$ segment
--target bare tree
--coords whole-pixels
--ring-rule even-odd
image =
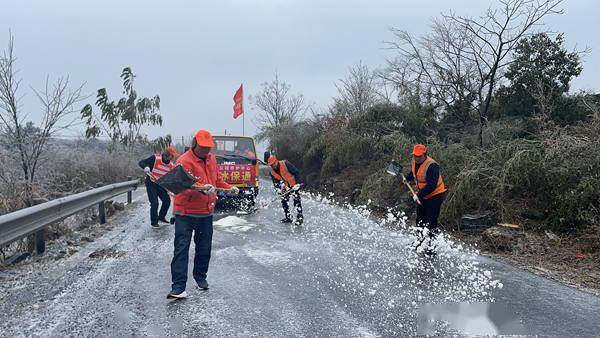
[[[563,0],[498,0],[500,8],[489,8],[481,18],[474,18],[459,16],[453,13],[444,16],[447,20],[456,24],[458,28],[464,30],[470,34],[470,47],[469,52],[472,62],[477,66],[478,80],[477,90],[479,126],[479,142],[483,143],[482,134],[488,118],[491,100],[502,71],[511,62],[510,55],[520,39],[531,34],[534,26],[538,25],[545,16],[552,14],[562,14],[562,10],[557,9]]]
[[[384,79],[395,84],[399,89],[400,97],[411,96],[417,94],[425,101],[437,109],[441,109],[449,114],[454,114],[456,119],[466,124],[470,119],[469,114],[460,114],[452,110],[452,106],[472,106],[474,102],[476,76],[474,64],[467,58],[468,40],[466,33],[447,22],[437,20],[431,25],[432,33],[419,38],[415,38],[405,31],[392,29],[397,41],[387,43],[390,47],[400,53],[397,57],[388,61],[387,71],[381,74]]]
[[[378,100],[376,77],[375,73],[369,70],[367,66],[360,62],[350,68],[348,76],[340,80],[336,87],[338,91],[338,97],[334,99],[335,103],[348,108],[347,115],[348,118],[365,112],[369,108],[376,104]]]
[[[454,13],[443,14],[444,21],[434,21],[431,34],[416,39],[405,31],[395,30],[397,41],[390,43],[391,48],[399,50],[399,56],[389,62],[389,78],[407,88],[418,86],[425,95],[431,93],[436,99],[441,107],[447,108],[457,103],[461,106],[470,105],[476,110],[479,127],[479,143],[483,144],[482,134],[487,121],[494,90],[503,77],[503,69],[511,63],[511,54],[520,39],[533,33],[533,29],[546,15],[563,13],[557,8],[564,0],[498,0],[498,8],[489,8],[483,16],[476,18],[460,16]]]
[[[540,78],[535,79],[531,88],[528,88],[528,91],[531,96],[537,103],[537,109],[534,113],[534,118],[537,122],[540,129],[544,130],[548,128],[551,124],[549,120],[551,114],[553,110],[553,100],[555,96],[555,89],[551,86],[547,86],[545,82]]]
[[[42,118],[40,123],[37,127],[31,122],[26,122],[28,115],[23,112],[21,104],[19,91],[21,82],[16,76],[14,49],[14,37],[10,35],[8,46],[0,58],[0,125],[3,135],[3,142],[9,149],[11,154],[17,155],[15,160],[19,161],[26,187],[26,198],[29,205],[31,198],[31,186],[34,182],[41,157],[47,147],[49,140],[58,133],[68,128],[74,124],[77,118],[74,114],[76,112],[75,105],[86,98],[82,95],[82,85],[73,90],[70,87],[70,82],[68,77],[58,79],[52,84],[47,77],[44,89],[40,91],[33,90],[41,105]]]
[[[588,113],[588,117],[594,121],[600,121],[600,94],[595,94],[590,92],[582,91],[576,96],[579,98],[580,104],[585,108]]]
[[[260,132],[256,136],[258,140],[271,140],[274,135],[283,127],[291,125],[297,121],[298,117],[306,111],[307,107],[303,95],[299,94],[294,95],[290,93],[290,85],[285,82],[280,80],[276,72],[274,79],[270,82],[263,83],[261,89],[255,96],[250,98],[253,102],[254,106],[259,110],[256,120]]]

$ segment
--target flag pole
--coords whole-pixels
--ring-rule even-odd
[[[243,136],[245,136],[245,111],[243,111],[242,118],[243,116],[242,122],[243,120]],[[242,95],[242,99],[241,97],[242,103],[242,108],[244,105],[243,94]],[[241,85],[242,89],[243,87],[243,82]],[[243,93],[243,91],[241,92]]]

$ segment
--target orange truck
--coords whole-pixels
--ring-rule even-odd
[[[235,196],[219,193],[219,204],[233,203],[233,205],[240,209],[253,209],[259,190],[259,164],[256,155],[256,146],[253,138],[244,136],[222,135],[213,136],[215,146],[212,151],[216,158],[220,173],[226,182],[240,188],[240,194]]]

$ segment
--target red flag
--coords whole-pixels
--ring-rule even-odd
[[[234,102],[233,110],[234,112],[233,116],[235,120],[236,119],[241,115],[244,113],[243,108],[243,83],[236,92],[233,98]]]

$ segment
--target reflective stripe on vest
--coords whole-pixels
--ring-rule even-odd
[[[155,160],[154,165],[152,169],[152,174],[155,179],[158,179],[170,171],[174,166],[173,161],[171,161],[167,164],[162,161],[162,157],[161,154],[155,154]]]
[[[419,190],[424,188],[427,184],[426,175],[428,169],[431,164],[436,163],[431,157],[427,157],[424,162],[420,165],[419,169],[416,173],[415,170],[416,164],[414,160],[412,162],[412,173],[416,184]],[[428,199],[436,195],[446,192],[446,190],[440,171],[437,183],[437,187],[429,194],[424,197],[424,199]]]
[[[271,168],[271,172],[274,177],[278,180],[286,182],[290,187],[292,187],[297,184],[296,183],[295,176],[290,173],[287,168],[285,161],[281,160],[280,162],[279,160],[279,168],[280,174],[276,172]]]

